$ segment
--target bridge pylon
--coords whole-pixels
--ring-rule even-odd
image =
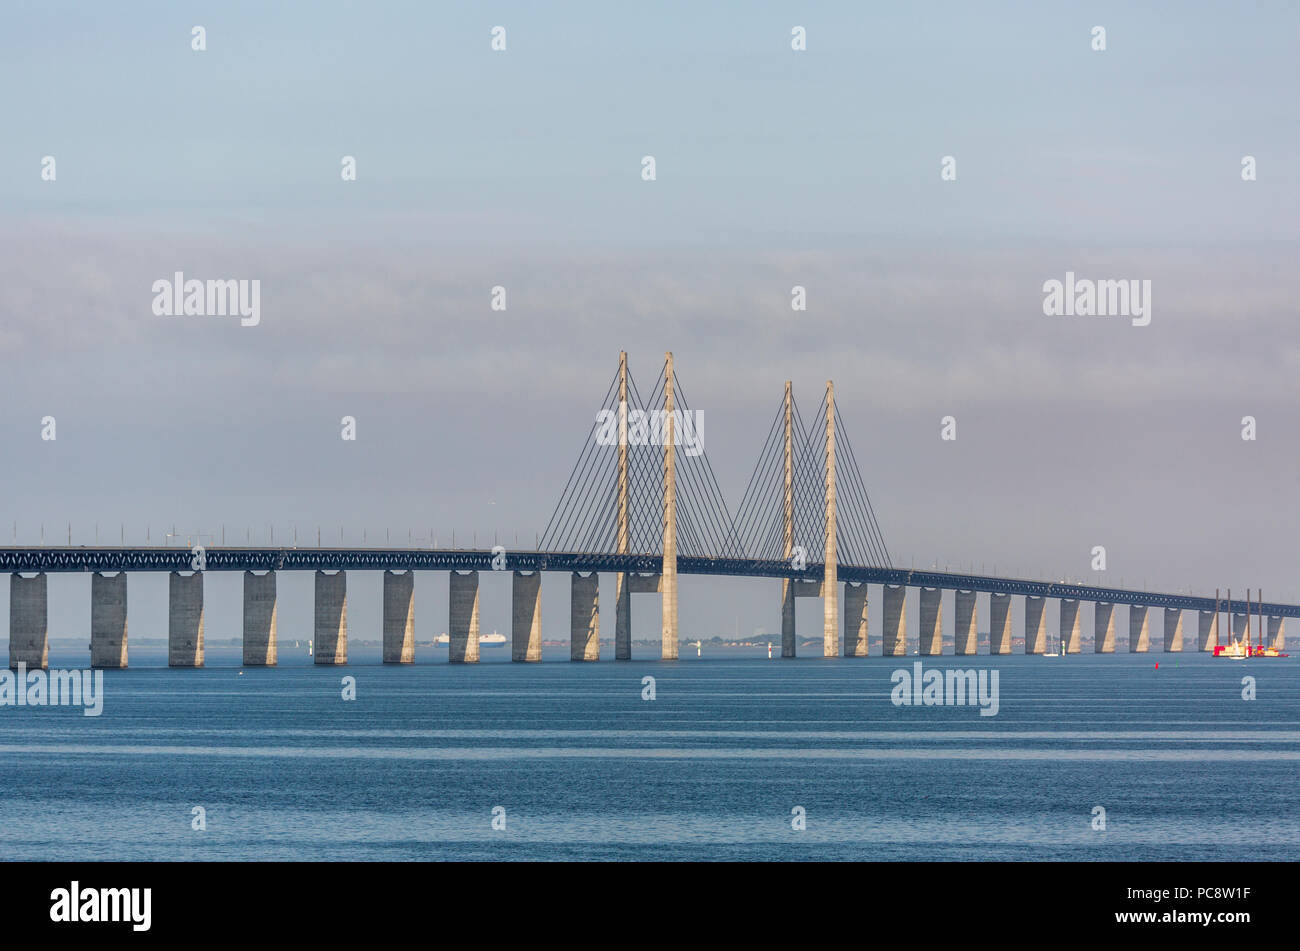
[[[839,597],[837,567],[837,515],[836,502],[835,409],[833,381],[828,380],[826,386],[825,473],[824,512],[826,529],[825,534],[824,569],[822,589],[824,609],[823,653],[825,657],[839,657]]]
[[[616,492],[616,553],[626,555],[629,551],[630,534],[629,527],[628,412],[628,379],[626,351],[620,351],[618,378],[618,438]],[[615,660],[631,660],[631,591],[628,572],[617,572],[616,581]]]
[[[789,564],[793,556],[794,538],[794,478],[792,381],[786,380],[783,404],[783,496],[782,559]],[[796,580],[789,578],[782,578],[782,658],[792,658],[796,656],[795,601]]]
[[[783,397],[735,518],[735,534],[746,557],[783,562],[791,571],[782,581],[781,620],[782,658],[794,658],[797,653],[795,602],[800,597],[821,597],[823,608],[823,657],[867,656],[867,597],[863,581],[851,579],[841,613],[839,576],[841,565],[889,567],[890,559],[836,401],[834,382],[827,380],[823,399],[811,425],[805,425],[790,382],[786,380]]]
[[[632,600],[637,593],[661,594],[661,657],[668,660],[678,658],[678,572],[680,559],[743,559],[734,525],[703,445],[703,412],[692,409],[675,374],[673,353],[665,352],[663,366],[648,394],[643,395],[631,370],[626,352],[620,352],[617,375],[611,380],[570,478],[538,545],[540,551],[570,554],[611,554],[619,558],[609,569],[616,575],[615,660],[630,660]],[[653,567],[630,568],[628,563],[645,556],[655,557]]]
[[[677,563],[676,510],[676,475],[673,353],[666,352],[663,431],[664,435],[662,577],[662,629],[661,656],[665,661],[678,659]]]

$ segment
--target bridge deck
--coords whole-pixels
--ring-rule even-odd
[[[205,571],[327,570],[491,570],[494,552],[486,549],[206,547]],[[838,564],[838,580],[1057,598],[1213,612],[1217,606],[1214,598],[1116,588],[955,573]],[[176,547],[0,547],[0,572],[49,572],[190,571],[193,555],[189,549]],[[611,554],[568,552],[507,551],[506,570],[658,573],[663,565],[660,554]],[[678,557],[678,573],[821,580],[824,565],[811,561],[801,572],[785,561],[732,558]],[[1251,609],[1271,616],[1300,617],[1300,605],[1265,603]],[[1219,610],[1245,613],[1246,601],[1218,602]]]

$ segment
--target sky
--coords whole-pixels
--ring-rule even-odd
[[[787,378],[809,414],[830,378],[894,562],[1165,590],[1263,589],[1267,599],[1298,603],[1296,514],[1300,168],[1299,9],[1292,4],[844,4],[373,3],[22,4],[9,11],[0,44],[0,119],[0,543],[75,542],[156,541],[167,531],[267,540],[384,538],[528,545],[545,526],[624,349],[639,381],[651,380],[669,349],[692,405],[707,417],[705,449],[731,506],[739,501]],[[682,579],[681,635],[780,629],[777,581]],[[152,284],[179,271],[192,278],[260,280],[261,321],[154,314]],[[1151,280],[1151,321],[1043,314],[1043,283],[1079,278]],[[51,635],[81,635],[89,626],[89,578],[51,578]],[[131,576],[131,633],[161,637],[166,627],[166,577]],[[208,578],[208,636],[239,634],[239,579]],[[349,577],[353,636],[378,636],[379,575]],[[446,629],[446,577],[417,578],[417,637]],[[281,635],[311,625],[310,574],[281,578]],[[545,635],[567,632],[567,578],[543,582]],[[508,581],[484,581],[483,628],[509,630]],[[660,622],[653,597],[636,600],[634,636],[654,636]],[[800,634],[820,632],[819,604],[799,602]],[[792,286],[807,288],[807,311],[791,310]],[[340,439],[341,417],[357,419],[357,440]],[[957,440],[940,439],[942,417],[957,419]],[[507,310],[491,310],[492,287],[506,288]],[[1106,572],[1091,569],[1095,545],[1107,548]],[[493,26],[505,26],[506,50],[491,49]],[[807,50],[791,49],[793,27],[805,27]],[[356,159],[356,181],[341,178],[343,156]],[[1255,158],[1256,180],[1242,180],[1242,157]],[[1244,416],[1255,417],[1257,439],[1242,440]],[[41,439],[45,416],[56,418],[57,439]],[[642,179],[643,156],[655,157],[655,181]],[[206,50],[191,49],[194,26],[205,28]],[[941,178],[943,157],[955,158],[956,180]]]

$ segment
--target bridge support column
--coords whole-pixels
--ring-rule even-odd
[[[593,572],[585,576],[576,571],[571,573],[571,661],[599,661],[599,574]]]
[[[526,573],[514,570],[512,582],[512,662],[539,662],[541,658],[541,571]]]
[[[1147,606],[1141,605],[1129,605],[1129,653],[1149,652],[1149,610]]]
[[[477,663],[479,659],[479,575],[477,571],[462,573],[454,570],[449,573],[449,663]]]
[[[1183,651],[1183,610],[1174,608],[1163,608],[1164,632],[1163,649],[1166,653]]]
[[[834,658],[840,656],[840,646],[839,585],[835,578],[834,568],[828,568],[828,577],[823,582],[824,627],[823,632],[823,657]]]
[[[1078,654],[1081,649],[1080,601],[1073,599],[1063,599],[1058,600],[1060,641],[1059,650],[1061,654],[1071,653]]]
[[[956,590],[955,595],[955,655],[974,655],[978,654],[977,601],[976,591]]]
[[[1218,644],[1219,615],[1217,611],[1198,611],[1198,650],[1204,652],[1213,650]]]
[[[1114,609],[1114,604],[1106,602],[1094,602],[1094,653],[1113,653],[1115,648]]]
[[[127,667],[128,659],[127,632],[127,572],[120,572],[111,576],[96,572],[91,579],[91,667],[119,669]]]
[[[615,660],[631,660],[631,588],[628,573],[620,572],[615,575],[616,591],[615,645]]]
[[[906,601],[907,587],[902,585],[895,586],[886,584],[883,588],[883,623],[882,650],[884,656],[906,656]]]
[[[663,623],[661,647],[661,660],[678,660],[677,588],[677,572],[674,558],[670,566],[666,558],[664,564],[662,597]]]
[[[1047,636],[1045,618],[1046,601],[1044,597],[1027,595],[1024,599],[1025,609],[1024,649],[1026,654],[1046,654],[1046,640]]]
[[[315,573],[314,649],[314,662],[318,665],[346,665],[348,658],[348,644],[346,571],[340,570],[331,574],[317,569]]]
[[[242,661],[245,666],[275,666],[277,662],[277,579],[274,570],[258,575],[246,570],[243,575],[243,614]]]
[[[170,667],[202,667],[204,663],[204,581],[202,571],[186,575],[171,571],[169,578],[169,604],[168,663]]]
[[[844,649],[846,657],[865,657],[869,656],[868,645],[868,588],[866,583],[845,582],[844,591]]]
[[[929,656],[941,656],[943,652],[943,636],[942,589],[921,587],[919,591],[919,654]]]
[[[409,570],[400,574],[386,570],[383,575],[383,636],[382,659],[384,664],[412,664],[414,659],[414,572]]]
[[[797,653],[796,629],[795,590],[796,580],[788,578],[782,578],[781,636],[781,649],[783,658],[795,658]]]
[[[1231,616],[1231,628],[1233,639],[1240,641],[1244,644],[1249,631],[1248,625],[1249,621],[1248,616],[1243,613],[1233,613]]]
[[[1010,595],[999,593],[990,593],[990,655],[1012,654],[1012,632],[1011,599]]]
[[[9,665],[13,669],[22,663],[29,669],[48,668],[48,612],[47,575],[41,572],[32,578],[24,578],[17,572],[11,575],[10,606]]]
[[[315,650],[316,664],[347,664],[347,572],[338,571],[331,574],[316,571],[316,612],[315,631],[316,645]]]
[[[1268,619],[1268,642],[1270,646],[1280,651],[1285,649],[1284,623],[1285,619],[1280,616],[1270,616]]]

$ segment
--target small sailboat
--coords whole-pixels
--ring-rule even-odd
[[[308,642],[308,651],[309,657],[313,656],[314,650],[314,643],[311,639]]]
[[[701,657],[701,641],[697,640],[696,646],[697,650],[697,657]]]
[[[767,650],[767,655],[768,659],[772,659],[773,652],[772,651],[772,643],[768,641]]]

